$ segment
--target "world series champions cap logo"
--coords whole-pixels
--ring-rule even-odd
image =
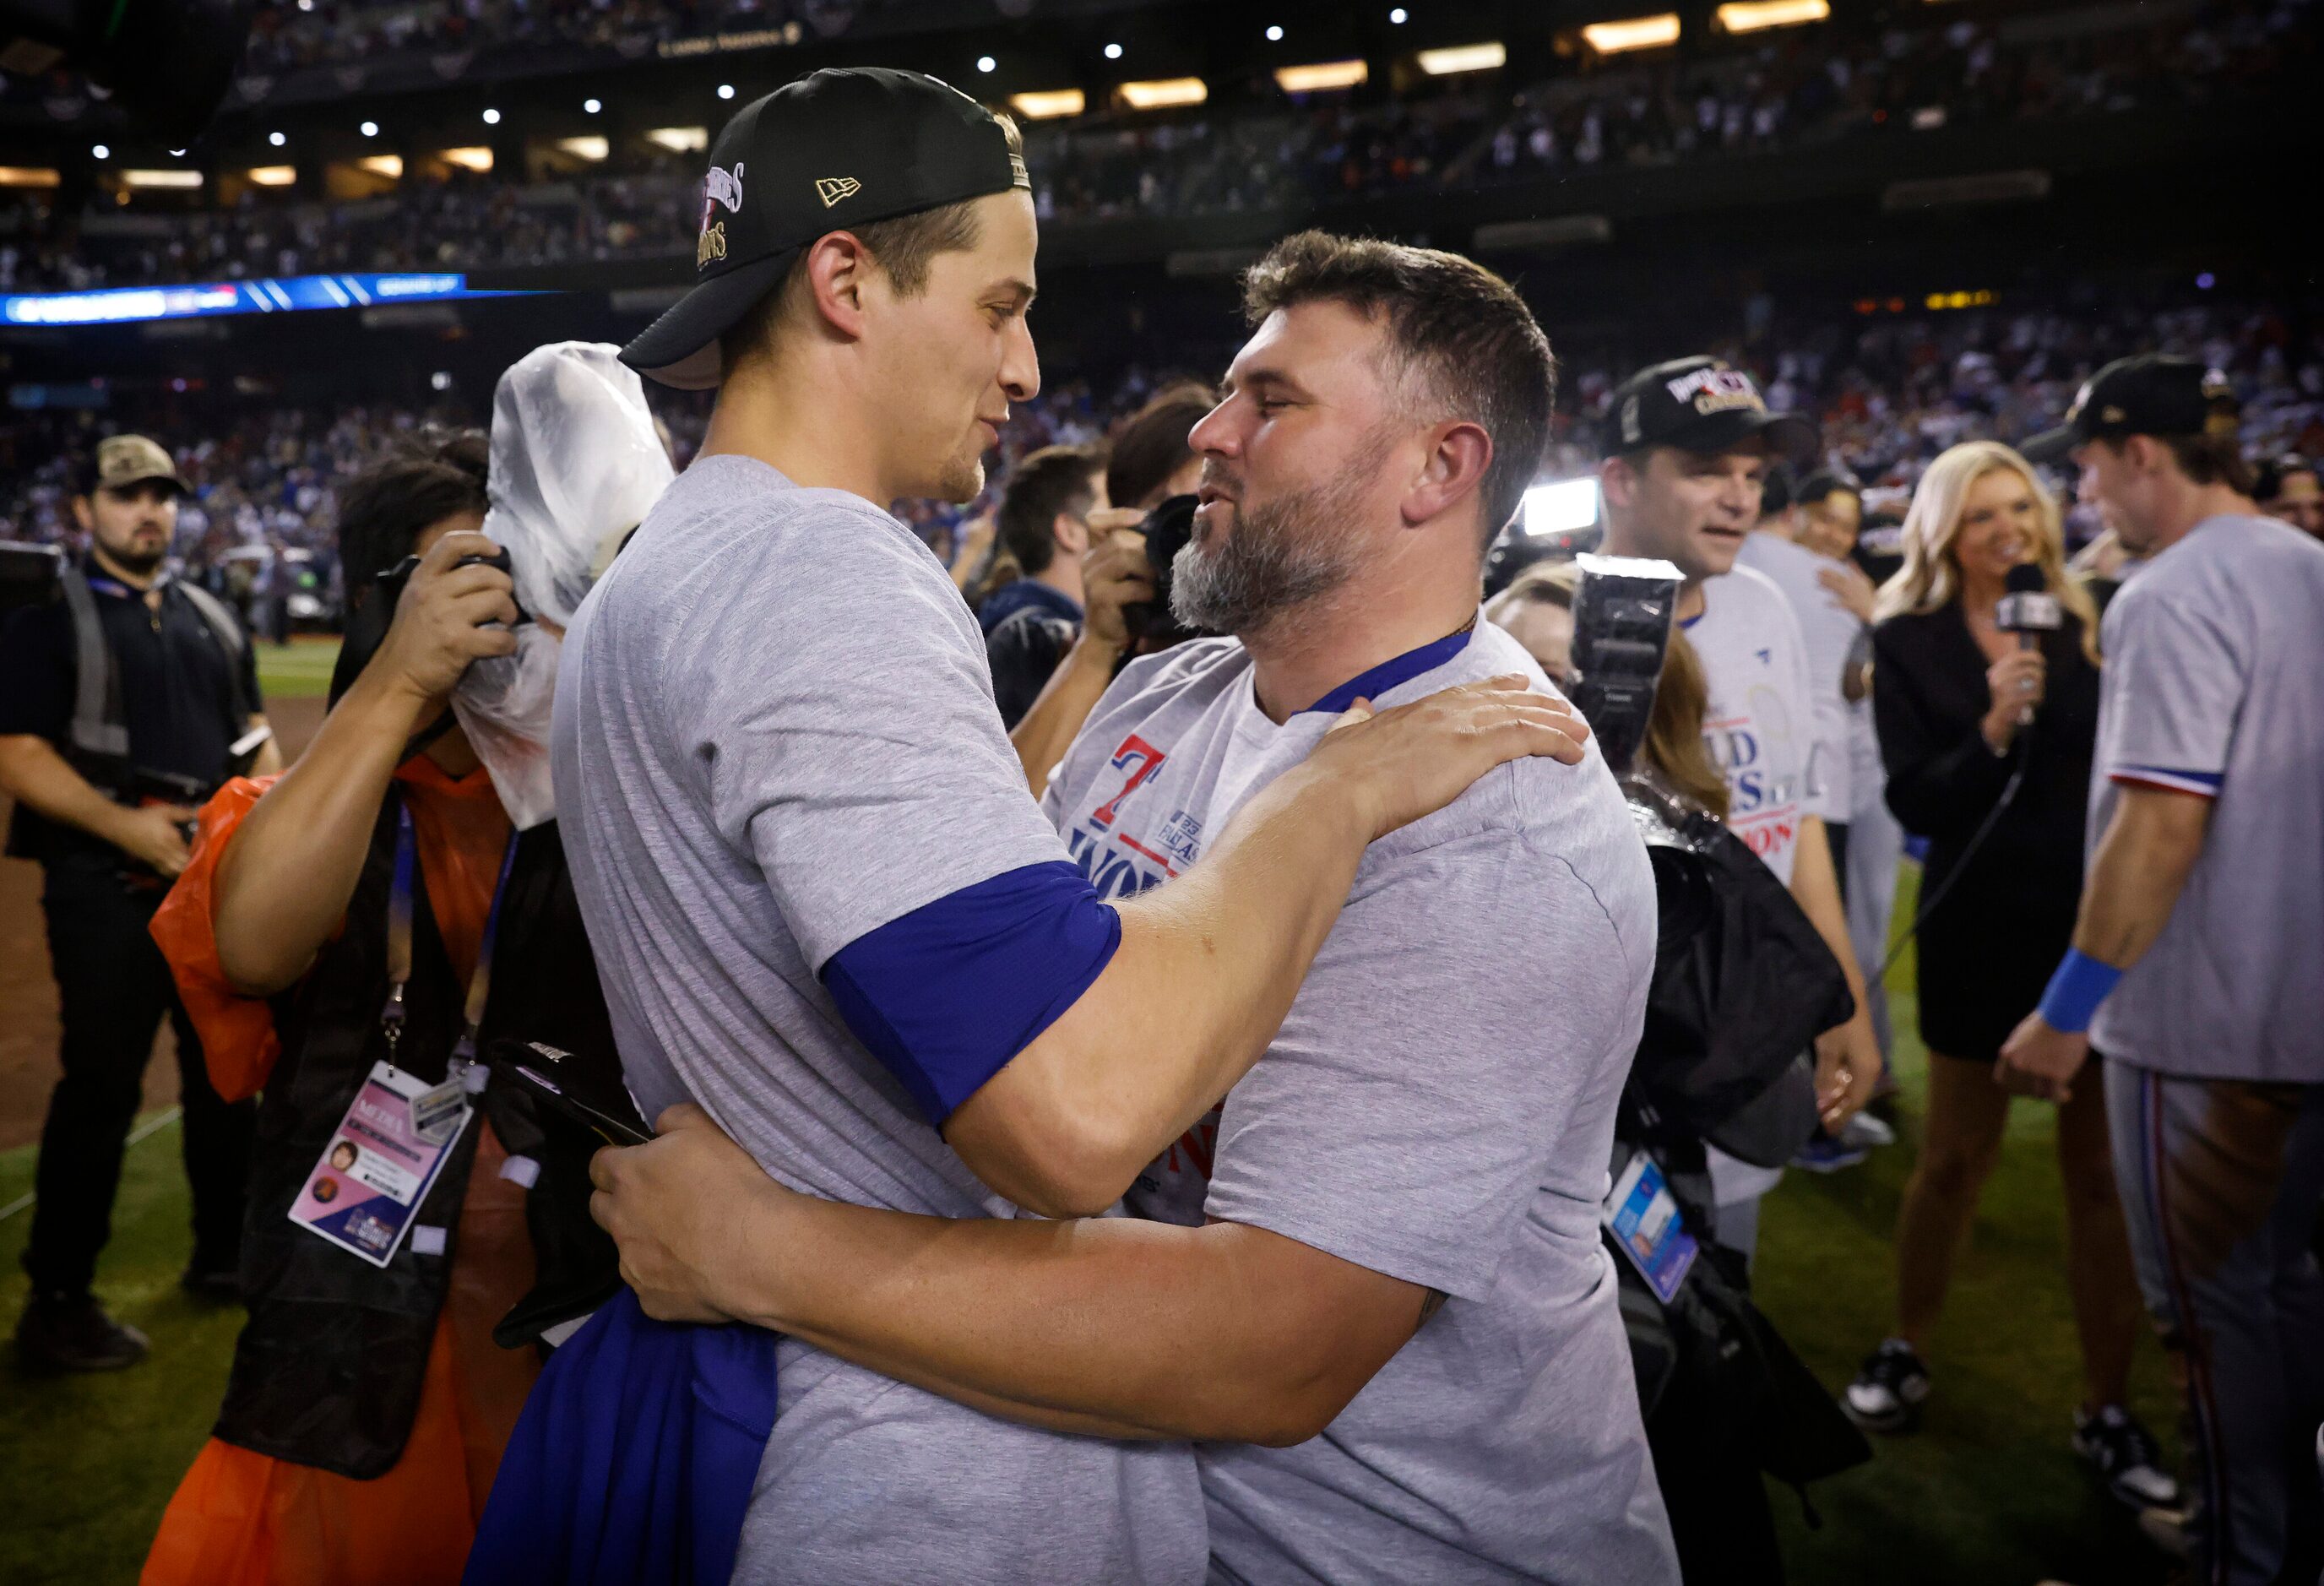
[[[701,232],[697,247],[697,270],[705,268],[711,263],[725,258],[728,251],[724,220],[713,220],[715,207],[723,206],[729,213],[739,213],[742,201],[745,162],[737,161],[731,172],[713,164],[705,177]]]

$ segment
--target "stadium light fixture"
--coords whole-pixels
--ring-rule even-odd
[[[1522,497],[1522,532],[1530,539],[1582,530],[1598,521],[1600,514],[1599,481],[1593,476],[1586,475],[1528,488]]]
[[[717,97],[722,100],[731,100],[734,97],[735,90],[732,84],[720,84],[717,89]]]
[[[358,169],[390,180],[401,180],[404,167],[402,157],[398,154],[385,154],[361,158],[355,162]]]
[[[985,55],[978,58],[976,67],[980,73],[991,74],[997,68],[997,61],[992,56]]]
[[[1504,44],[1496,41],[1466,45],[1419,51],[1416,60],[1422,72],[1433,77],[1454,75],[1501,68],[1506,62],[1507,53]]]
[[[288,187],[295,184],[297,177],[296,168],[290,165],[272,165],[250,168],[246,172],[246,179],[254,185],[263,187]]]
[[[448,371],[437,371],[432,373],[430,379],[431,388],[439,392],[449,391],[453,384],[453,378]]]
[[[487,125],[495,125],[499,124],[502,118],[501,114],[497,109],[488,107],[482,112],[482,119]]]
[[[1293,94],[1339,90],[1360,85],[1368,80],[1368,64],[1360,59],[1278,68],[1273,75],[1284,92]]]
[[[1408,13],[1404,7],[1392,8],[1388,14],[1388,19],[1392,25],[1403,25],[1408,19]]]
[[[576,135],[558,140],[555,145],[558,150],[577,159],[592,162],[600,162],[607,159],[610,153],[610,140],[603,135]]]
[[[437,155],[444,163],[479,174],[488,174],[493,168],[493,152],[487,146],[464,146],[439,150]]]
[[[1269,25],[1266,31],[1266,39],[1271,42],[1280,42],[1284,36],[1284,29],[1279,25]]]
[[[1103,54],[1108,60],[1120,60],[1123,53],[1123,48],[1119,42],[1110,42],[1104,48]]]
[[[190,190],[199,189],[203,183],[202,173],[194,171],[139,169],[130,169],[120,171],[120,179],[126,188],[136,189]]]
[[[1718,7],[1715,15],[1721,28],[1732,34],[1827,20],[1831,11],[1828,0],[1733,0]]]
[[[1601,56],[1675,43],[1680,35],[1681,23],[1676,13],[1664,14],[1590,24],[1581,29],[1584,40]]]
[[[54,169],[0,165],[0,188],[33,189],[55,189],[60,184],[60,174]]]
[[[101,161],[109,159],[111,152],[108,146],[101,143],[93,146],[91,151],[92,158]]]
[[[1083,89],[1075,88],[1028,91],[1011,95],[1009,101],[1012,109],[1024,120],[1041,120],[1074,116],[1083,114],[1087,104]]]
[[[708,142],[707,128],[700,126],[673,126],[649,130],[642,134],[645,141],[675,153],[699,152],[706,150]]]
[[[277,131],[269,134],[269,143],[271,146],[278,148],[285,146],[287,143],[287,137],[283,133]]]
[[[1198,105],[1207,101],[1207,87],[1202,78],[1194,77],[1127,82],[1119,85],[1118,91],[1124,104],[1132,109],[1146,110]]]
[[[602,109],[602,103],[598,98],[591,97],[585,100],[584,106],[585,113],[593,115],[599,114]]]
[[[363,136],[368,139],[377,136],[379,130],[378,123],[367,120],[361,124],[359,129]]]

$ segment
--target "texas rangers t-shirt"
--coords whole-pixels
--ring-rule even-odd
[[[1712,759],[1727,780],[1729,797],[1728,825],[1789,886],[1803,819],[1826,815],[1825,801],[1810,777],[1820,733],[1805,641],[1793,608],[1772,579],[1749,567],[1738,566],[1731,573],[1704,581],[1704,611],[1682,627],[1702,661],[1709,695],[1702,732]]]
[[[2156,788],[2212,802],[2202,849],[2161,934],[2098,1010],[2092,1044],[2109,1059],[2186,1077],[2324,1084],[2324,545],[2273,519],[2225,515],[2206,521],[2157,557],[2110,602],[2102,628],[2106,659],[2088,834],[2092,857],[2126,786]]]
[[[1214,1219],[1258,1226],[1450,1297],[1319,1436],[1289,1449],[1204,1444],[1199,1451],[1216,1581],[1675,1582],[1677,1569],[1646,1443],[1611,1268],[1600,1236],[1616,1102],[1641,1030],[1656,922],[1651,871],[1621,798],[1594,748],[1579,768],[1535,758],[1496,769],[1446,808],[1370,845],[1344,908],[1271,1047],[1213,1114],[1151,1169],[1128,1201],[1133,1213],[1187,1224]],[[1552,691],[1517,641],[1484,622],[1384,665],[1277,725],[1256,704],[1250,657],[1234,641],[1203,641],[1131,664],[1102,701],[1050,783],[1044,807],[1102,894],[1126,896],[1186,871],[1249,798],[1305,756],[1357,694],[1388,707],[1466,680],[1521,672]]]
[[[844,491],[802,488],[756,460],[716,455],[697,461],[671,485],[584,604],[566,640],[551,736],[561,827],[627,1077],[646,1115],[692,1098],[785,1185],[828,1199],[953,1218],[1014,1215],[947,1147],[935,1124],[1093,980],[1119,936],[1112,911],[1092,899],[1058,914],[1058,874],[1085,899],[1088,888],[1030,796],[995,713],[981,634],[941,564],[899,521]],[[1205,1571],[1204,1515],[1191,1448],[1063,1435],[1008,1423],[785,1338],[779,1346],[779,1412],[744,1524],[735,1579],[743,1581],[1133,1582],[1191,1586]],[[998,950],[1017,959],[962,996],[958,968]],[[1116,935],[1091,944],[1049,926],[1093,919]]]

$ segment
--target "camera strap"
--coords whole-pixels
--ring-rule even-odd
[[[393,1062],[406,1017],[405,993],[411,969],[413,890],[417,859],[415,830],[408,805],[398,806],[398,832],[390,896],[387,950],[389,990],[380,1018]],[[520,835],[512,830],[505,847],[466,995],[462,1032],[451,1055],[448,1077],[459,1081],[475,1063],[477,1037],[489,993],[496,936]]]

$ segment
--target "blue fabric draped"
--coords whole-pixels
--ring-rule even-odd
[[[550,1357],[530,1396],[498,1471],[464,1576],[464,1586],[724,1586],[733,1573],[742,1522],[776,1412],[776,1334],[752,1326],[671,1324],[647,1318],[632,1290],[624,1288]]]

